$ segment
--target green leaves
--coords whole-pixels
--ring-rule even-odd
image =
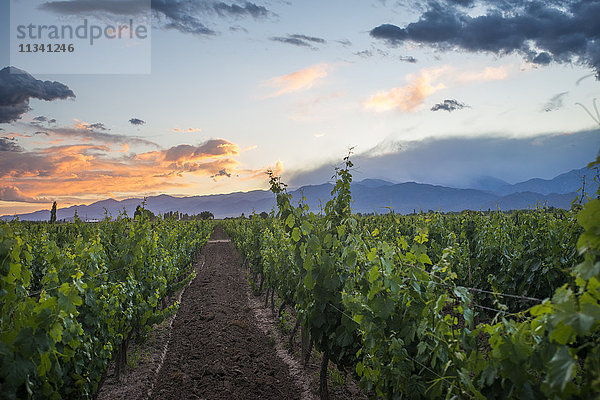
[[[566,347],[560,345],[549,363],[549,371],[545,382],[554,389],[560,392],[564,391],[567,384],[573,377],[576,367],[576,363]]]
[[[293,238],[291,239],[295,241],[293,242],[297,242],[300,240],[301,236],[301,232],[299,228],[298,227],[294,227],[291,237]]]
[[[188,276],[192,251],[205,242],[212,227],[208,222],[174,222],[120,219],[93,224],[56,224],[0,223],[0,334],[0,384],[3,397],[14,398],[27,393],[36,398],[91,398],[119,343],[131,335],[144,335],[147,323],[159,322],[165,313],[153,311],[159,301]]]
[[[573,211],[539,209],[514,212],[464,212],[460,214],[421,213],[414,215],[389,214],[359,218],[351,214],[350,163],[346,158],[346,168],[337,169],[335,186],[321,216],[310,214],[305,203],[294,209],[281,181],[271,178],[272,190],[276,194],[280,219],[263,226],[263,235],[248,235],[247,226],[232,221],[229,226],[239,236],[238,245],[247,257],[257,259],[256,266],[283,297],[294,304],[304,326],[310,330],[317,348],[328,353],[337,364],[354,367],[361,378],[361,386],[382,398],[414,397],[419,398],[596,398],[600,390],[600,211],[600,200],[590,200],[576,217]],[[261,240],[246,240],[247,235]]]

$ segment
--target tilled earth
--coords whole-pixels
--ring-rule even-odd
[[[238,253],[230,242],[214,242],[227,237],[218,225],[210,241],[203,249],[205,264],[198,267],[197,276],[183,294],[181,305],[173,324],[168,351],[151,393],[152,399],[301,399],[301,392],[290,373],[288,367],[277,354],[273,340],[260,330],[248,304],[248,284],[240,270],[240,262]]]

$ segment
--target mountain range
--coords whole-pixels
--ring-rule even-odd
[[[432,210],[444,212],[466,210],[507,210],[533,208],[541,205],[568,209],[582,186],[584,175],[587,189],[593,181],[592,172],[584,168],[562,174],[550,180],[537,178],[514,184],[510,184],[494,177],[483,177],[477,180],[469,188],[457,188],[413,182],[394,183],[378,179],[367,179],[352,183],[353,207],[354,212],[369,213],[384,213],[391,209],[398,213],[407,213]],[[175,197],[167,195],[152,196],[145,199],[145,207],[157,215],[172,211],[192,215],[208,210],[217,218],[245,215],[264,211],[269,212],[275,204],[274,194],[266,190],[255,190],[247,192],[186,197]],[[143,202],[144,198],[131,198],[119,201],[114,199],[103,200],[87,205],[80,205],[57,209],[57,220],[72,220],[76,210],[79,217],[84,220],[98,220],[104,218],[106,212],[114,218],[124,211],[127,215],[132,216],[137,206]],[[330,182],[325,184],[304,186],[290,192],[295,203],[304,196],[311,211],[318,212],[330,197],[333,186]],[[42,210],[31,213],[17,215],[20,220],[49,220],[50,210]],[[1,219],[12,219],[16,216],[6,215]]]

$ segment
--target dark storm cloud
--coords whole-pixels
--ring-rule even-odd
[[[289,34],[284,37],[272,37],[271,40],[279,42],[293,45],[301,47],[308,47],[313,49],[317,48],[313,44],[325,44],[326,40],[321,38],[299,34]]]
[[[74,1],[54,1],[43,3],[39,8],[43,10],[65,15],[76,15],[96,13],[106,13],[116,15],[136,15],[144,12],[148,10],[148,0],[76,0]]]
[[[431,109],[431,111],[439,111],[441,110],[451,112],[453,111],[462,109],[469,106],[463,103],[461,103],[454,99],[446,99],[441,103],[435,104]]]
[[[185,33],[200,35],[214,35],[217,33],[206,26],[198,17],[200,3],[189,1],[153,0],[152,1],[152,10],[165,29],[173,29]]]
[[[464,7],[470,7],[474,5],[475,1],[476,0],[447,0],[448,2],[449,3],[458,5]]]
[[[491,176],[513,183],[529,179],[533,177],[550,178],[570,170],[583,167],[590,161],[595,159],[600,145],[600,130],[592,130],[569,134],[559,133],[550,133],[534,137],[520,138],[508,138],[503,134],[475,137],[456,137],[411,141],[385,142],[375,148],[351,157],[355,167],[354,180],[359,181],[365,178],[377,178],[397,182],[416,182],[463,187],[483,176]],[[284,174],[290,185],[296,187],[317,182],[326,182],[330,180],[335,163],[329,163],[312,170]],[[342,154],[336,162],[341,160]]]
[[[273,14],[266,8],[250,2],[245,2],[238,4],[229,4],[224,2],[188,0],[151,0],[152,10],[157,17],[163,24],[166,29],[174,29],[186,33],[201,35],[215,35],[217,32],[207,27],[202,17],[206,15],[215,14],[221,17],[252,17],[255,19],[266,18]]]
[[[218,2],[213,5],[215,11],[221,16],[229,15],[236,16],[251,16],[254,18],[261,18],[266,17],[270,15],[270,13],[265,7],[256,5],[255,3],[244,2],[242,6],[235,4],[230,5],[222,2]]]
[[[142,120],[137,118],[133,118],[129,120],[130,124],[135,125],[141,125],[145,124],[145,121]]]
[[[563,107],[564,99],[564,97],[569,93],[567,92],[563,92],[558,94],[557,94],[550,99],[548,101],[543,107],[543,111],[548,112],[555,111]]]
[[[8,123],[20,119],[22,115],[30,110],[29,103],[30,98],[51,101],[57,99],[65,99],[71,97],[75,98],[75,94],[65,85],[59,82],[43,81],[36,79],[26,72],[13,67],[6,67],[0,71],[0,123]]]
[[[447,2],[431,1],[427,10],[423,12],[418,21],[402,27],[390,24],[383,24],[369,31],[372,37],[386,41],[391,45],[398,45],[408,41],[429,45],[442,50],[460,49],[471,52],[488,52],[500,55],[514,53],[522,54],[528,61],[544,65],[553,62],[563,63],[572,62],[588,66],[594,69],[600,79],[600,7],[600,0],[505,0],[501,1],[481,0],[477,2],[459,1],[451,1]],[[455,3],[463,5],[478,4],[487,9],[485,15],[473,16],[469,15]]]
[[[22,152],[23,148],[17,144],[15,140],[10,138],[4,137],[0,137],[0,152]]]
[[[217,34],[217,32],[208,27],[205,20],[207,15],[215,15],[221,17],[251,17],[256,19],[269,17],[272,13],[266,8],[251,2],[228,3],[224,2],[207,0],[150,0],[152,12],[162,28],[178,30],[183,33],[208,36]],[[71,1],[53,1],[42,4],[39,8],[63,15],[108,14],[123,16],[137,15],[148,11],[148,0],[75,0]]]

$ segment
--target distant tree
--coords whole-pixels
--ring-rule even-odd
[[[179,220],[179,212],[177,211],[169,211],[171,212],[166,212],[163,217],[165,219],[175,220]]]
[[[156,217],[154,213],[153,213],[149,210],[145,209],[140,205],[138,205],[134,213],[134,218],[140,216],[144,218],[146,218],[150,220],[156,220]]]
[[[56,221],[57,206],[57,202],[55,201],[54,200],[51,210],[50,221],[48,222],[53,223],[57,222]]]
[[[209,211],[202,211],[199,215],[200,219],[205,220],[207,220],[214,219],[214,215]]]
[[[268,218],[268,213],[267,213],[264,211],[259,214],[261,218],[265,219]]]

